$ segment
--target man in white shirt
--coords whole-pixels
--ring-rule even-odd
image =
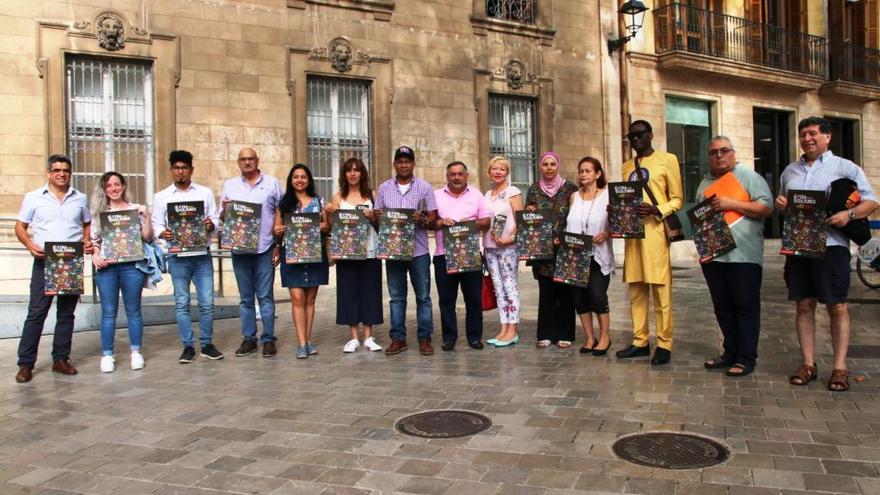
[[[45,295],[45,261],[44,242],[84,242],[84,252],[91,255],[90,226],[91,219],[86,196],[71,186],[72,170],[71,160],[63,155],[51,155],[46,166],[48,181],[44,186],[25,195],[15,227],[15,235],[33,257],[28,313],[23,328],[18,350],[18,371],[16,375],[16,382],[25,383],[31,380],[44,323],[50,309],[54,296]],[[53,343],[53,372],[69,375],[77,375],[77,371],[70,361],[75,308],[79,299],[79,295],[59,295],[56,304],[57,315]],[[28,236],[28,227],[32,229],[33,238]]]
[[[172,279],[176,310],[176,318],[181,339],[184,349],[178,361],[182,364],[191,363],[195,357],[195,340],[190,313],[190,284],[195,285],[199,310],[200,356],[213,360],[223,359],[223,354],[212,344],[214,305],[213,301],[214,289],[213,285],[214,279],[213,263],[209,248],[203,252],[179,253],[169,253],[167,265]],[[172,233],[167,224],[167,212],[169,204],[184,202],[201,201],[204,206],[204,222],[209,240],[217,221],[217,209],[213,192],[208,188],[191,182],[193,170],[193,155],[184,149],[170,152],[169,160],[173,181],[171,185],[154,195],[152,217],[153,230],[166,242],[172,240]]]

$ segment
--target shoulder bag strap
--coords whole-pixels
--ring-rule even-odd
[[[642,173],[642,168],[640,165],[640,159],[637,155],[634,159],[635,168],[640,182],[641,182],[651,201],[654,206],[657,207],[658,203],[653,193],[648,184],[647,180]]]

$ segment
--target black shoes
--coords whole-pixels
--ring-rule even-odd
[[[441,349],[444,351],[448,352],[454,350],[455,346],[455,342],[443,342],[441,345]]]
[[[179,358],[178,362],[181,364],[189,364],[194,360],[195,356],[195,351],[193,347],[187,345],[183,351]]]
[[[662,365],[668,364],[671,359],[671,352],[668,350],[658,347],[657,347],[654,354],[653,358],[651,360],[651,365],[657,366]]]
[[[642,347],[636,346],[631,344],[625,348],[621,350],[616,352],[617,358],[622,359],[639,357],[646,356],[650,356],[650,345],[646,345]]]
[[[483,349],[484,348],[484,344],[482,342],[478,341],[473,341],[475,342],[470,342],[469,345],[472,349],[479,350]]]
[[[257,341],[254,340],[244,339],[242,343],[235,353],[236,357],[240,357],[248,355],[256,351],[258,347]]]
[[[223,359],[224,355],[211,343],[206,345],[201,348],[200,355],[205,358],[212,360],[218,360]]]
[[[275,342],[267,342],[263,344],[262,353],[263,358],[269,358],[277,356],[277,351]]]

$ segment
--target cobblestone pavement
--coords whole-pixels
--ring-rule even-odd
[[[570,350],[534,348],[537,288],[529,273],[521,273],[525,305],[521,344],[508,348],[476,351],[461,345],[452,353],[441,352],[436,338],[437,355],[423,358],[412,345],[414,312],[410,301],[410,349],[399,356],[362,352],[341,354],[348,330],[334,325],[335,297],[332,289],[321,289],[315,336],[321,354],[297,361],[288,304],[279,307],[279,356],[270,360],[255,354],[237,359],[233,354],[240,340],[237,319],[216,323],[216,342],[227,358],[216,363],[200,358],[186,367],[175,362],[180,350],[174,325],[147,328],[144,371],[130,371],[124,351],[115,374],[99,373],[99,335],[95,332],[75,335],[74,358],[81,375],[67,378],[49,372],[50,338],[45,338],[33,383],[21,385],[14,383],[16,339],[0,340],[0,490],[2,494],[120,493],[124,494],[295,493],[556,494],[594,492],[673,494],[880,493],[880,355],[850,361],[853,374],[866,378],[846,393],[831,393],[823,386],[832,365],[826,315],[818,317],[819,380],[803,388],[788,385],[787,376],[799,363],[792,304],[786,301],[779,257],[768,257],[764,283],[763,331],[757,372],[738,380],[704,370],[701,361],[716,354],[719,338],[702,275],[696,266],[676,269],[674,283],[675,348],[671,365],[652,370],[646,359],[620,361],[577,354],[583,338]],[[696,432],[719,439],[733,451],[730,461],[708,469],[671,471],[637,466],[616,458],[610,446],[620,435],[655,430]],[[437,408],[458,408],[478,411],[492,418],[495,426],[480,435],[456,439],[424,439],[399,435],[392,426],[402,415]],[[879,345],[880,304],[852,304],[853,345]],[[628,343],[628,306],[619,270],[612,283],[612,351]],[[488,311],[484,339],[497,331],[497,314]],[[852,297],[880,299],[854,280]],[[387,345],[387,323],[376,332]],[[124,330],[117,348],[127,347]]]

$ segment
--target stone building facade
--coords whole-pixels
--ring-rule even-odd
[[[621,122],[644,118],[655,124],[655,147],[678,153],[688,193],[706,171],[705,142],[711,134],[726,134],[734,140],[740,160],[764,173],[773,188],[783,165],[799,154],[794,128],[798,119],[815,114],[835,118],[835,150],[862,164],[875,185],[880,177],[880,127],[877,0],[809,2],[805,0],[649,0],[643,28],[622,52],[609,52],[605,41],[619,37],[618,0],[31,0],[0,2],[0,213],[14,215],[23,193],[44,183],[43,163],[47,154],[61,152],[74,157],[77,185],[87,191],[103,171],[114,169],[131,176],[137,201],[146,201],[170,181],[166,159],[170,149],[189,149],[196,157],[195,180],[218,190],[223,180],[237,173],[235,157],[242,145],[257,148],[264,171],[283,179],[294,162],[310,164],[325,195],[334,190],[335,170],[342,159],[358,154],[369,163],[374,183],[390,177],[392,149],[404,143],[416,148],[418,175],[440,186],[446,163],[460,159],[473,167],[472,184],[486,181],[481,169],[491,155],[502,153],[515,157],[514,181],[526,185],[534,176],[534,161],[542,150],[554,149],[563,157],[563,173],[574,180],[577,159],[590,154],[606,164],[609,177],[617,178],[625,150]]]

